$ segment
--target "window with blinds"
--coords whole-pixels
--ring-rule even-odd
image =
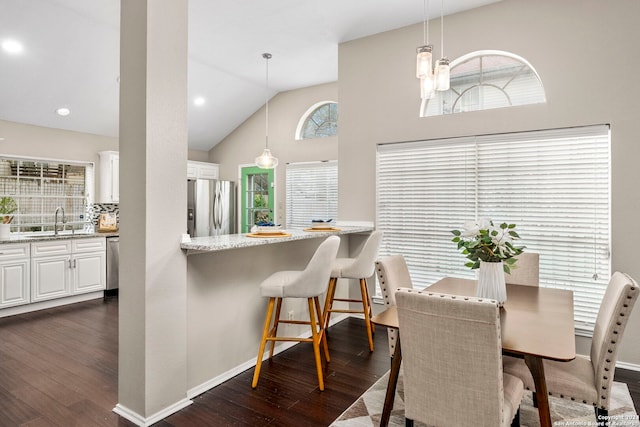
[[[527,251],[540,253],[540,286],[572,290],[574,294],[576,327],[583,331],[591,331],[610,275],[610,127],[602,125],[576,128],[380,145],[377,156],[377,227],[385,232],[380,255],[403,254],[406,258],[415,285],[426,286],[445,276],[475,277],[475,272],[464,267],[466,259],[451,241],[451,230],[460,228],[465,221],[485,217],[497,222],[515,223]]]
[[[287,163],[286,172],[286,211],[287,228],[305,228],[310,226],[312,219],[336,219],[338,211],[338,161],[326,161],[322,162]]]

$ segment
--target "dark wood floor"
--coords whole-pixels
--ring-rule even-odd
[[[112,426],[129,427],[134,425],[111,412],[117,401],[117,298],[110,298],[105,302],[98,300],[27,314],[0,319],[0,426],[38,427],[43,426]],[[195,398],[192,405],[156,424],[160,427],[205,426],[327,426],[362,393],[388,370],[389,362],[385,330],[378,328],[375,338],[376,352],[369,353],[361,319],[347,319],[330,329],[331,362],[327,370],[326,391],[318,392],[311,349],[308,344],[301,344],[276,356],[272,362],[265,362],[257,389],[252,391],[250,386],[253,370],[247,371],[219,386]],[[638,413],[640,404],[640,373],[617,369],[615,379],[628,383]]]

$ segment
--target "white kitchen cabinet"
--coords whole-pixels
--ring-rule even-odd
[[[30,302],[30,244],[7,244],[5,245],[0,245],[0,308],[4,308],[26,304]]]
[[[106,286],[106,238],[98,238],[76,239],[72,241],[72,257],[71,262],[72,278],[71,285],[72,283],[71,293],[76,294],[104,290]]]
[[[31,274],[31,301],[35,302],[106,289],[106,242],[104,236],[96,238],[89,238],[36,242],[32,243]]]
[[[31,302],[37,302],[57,298],[65,297],[70,295],[70,281],[69,268],[71,257],[71,240],[55,240],[51,241],[35,242],[31,245],[32,258],[31,259]]]
[[[215,163],[204,162],[194,161],[187,161],[187,179],[218,179],[219,173],[219,165]]]
[[[119,203],[119,152],[115,151],[104,151],[99,153],[99,192],[98,203]]]

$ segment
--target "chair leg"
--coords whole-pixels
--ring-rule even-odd
[[[535,408],[539,408],[538,407],[537,395],[535,391],[533,391],[532,394],[533,407]]]
[[[370,351],[373,352],[374,350],[373,336],[372,332],[370,316],[368,298],[368,293],[366,279],[361,277],[360,282],[361,293],[362,299],[363,309],[365,320],[365,324],[369,346]]]
[[[277,332],[279,324],[283,299],[281,298],[276,298],[277,302],[276,304],[276,308],[272,331],[271,330],[270,336],[275,337],[277,336]],[[271,341],[270,346],[269,358],[270,360],[273,356],[275,344],[275,341]]]
[[[414,421],[412,419],[406,418],[405,419],[405,426],[408,427],[413,427],[414,425]]]
[[[511,423],[511,427],[520,427],[520,409],[519,407]]]
[[[372,305],[371,298],[369,293],[368,286],[365,287],[365,288],[367,292],[367,296],[366,297],[369,315],[369,318],[373,317],[372,309]],[[375,335],[375,324],[371,323],[371,330],[373,335]]]
[[[314,301],[316,312],[317,317],[319,321],[318,323],[320,331],[319,331],[321,342],[322,342],[325,356],[326,363],[330,362],[330,357],[326,335],[326,329],[323,323],[323,318],[319,300],[318,296],[314,297]]]
[[[324,391],[324,384],[320,353],[319,342],[319,337],[316,328],[316,321],[314,313],[314,305],[313,298],[308,298],[308,305],[310,321],[312,336],[312,340],[317,373],[319,386],[320,391]],[[319,317],[318,321],[319,323],[323,320]]]
[[[608,418],[608,410],[597,407],[595,407],[595,413],[597,425],[601,425],[608,426],[610,425]],[[602,422],[604,422],[604,424],[598,424]]]
[[[263,331],[261,341],[259,347],[257,359],[252,382],[252,388],[256,388],[258,382],[262,360],[269,331],[275,303],[275,298],[270,298],[269,301],[267,311],[265,318],[265,322],[263,327]]]
[[[325,330],[329,327],[330,318],[335,292],[337,282],[337,278],[332,277],[329,281],[328,288],[326,296],[323,317],[323,323]]]

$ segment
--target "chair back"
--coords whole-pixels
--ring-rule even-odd
[[[410,275],[404,256],[400,255],[392,255],[376,260],[376,271],[384,302],[387,307],[396,305],[395,298],[395,290],[399,288],[413,288],[412,281]],[[389,351],[390,356],[393,357],[397,340],[397,330],[393,328],[387,328]]]
[[[505,279],[506,283],[513,284],[535,286],[539,286],[539,253],[524,252],[516,257],[517,261],[515,265],[515,268],[511,269],[511,273],[505,275]]]
[[[405,412],[407,418],[435,426],[454,426],[458,427],[499,426],[503,424],[504,397],[499,309],[496,302],[485,299],[447,295],[401,288],[395,293],[401,334],[404,373]]]
[[[367,278],[373,275],[374,271],[374,265],[381,243],[383,232],[379,230],[374,230],[370,235],[364,244],[360,252],[348,269],[349,271],[349,277],[360,278]]]
[[[397,288],[413,288],[411,277],[405,259],[403,255],[392,255],[376,260],[376,270],[383,298],[386,306],[392,306],[396,304],[394,293]]]
[[[307,265],[297,283],[296,289],[290,288],[287,289],[287,296],[292,297],[308,297],[320,295],[326,292],[333,263],[337,255],[340,243],[340,237],[335,236],[330,236],[321,243]]]
[[[608,398],[613,379],[619,344],[639,293],[638,284],[629,276],[620,272],[615,272],[610,279],[597,316],[592,338],[590,357],[594,370],[596,390],[598,391],[598,406],[609,408]]]

